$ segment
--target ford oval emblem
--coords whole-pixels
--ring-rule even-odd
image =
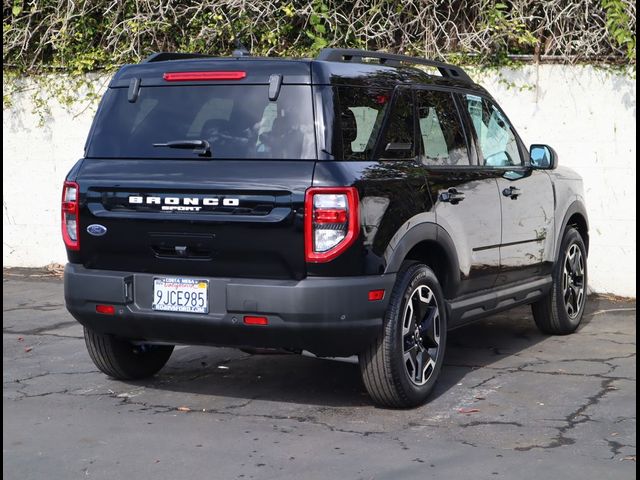
[[[90,235],[97,236],[102,236],[107,233],[107,229],[105,226],[98,224],[92,224],[87,227],[87,231]]]

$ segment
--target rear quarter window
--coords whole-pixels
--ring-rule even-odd
[[[345,86],[338,86],[333,90],[337,99],[336,117],[334,121],[334,127],[336,131],[334,149],[337,158],[348,160],[364,160],[371,159],[374,154],[374,148],[380,132],[385,115],[389,107],[389,101],[392,93],[390,90],[367,87]]]

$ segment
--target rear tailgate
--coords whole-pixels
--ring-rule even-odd
[[[88,139],[85,158],[74,180],[80,185],[80,249],[68,252],[70,260],[88,268],[183,275],[290,279],[305,277],[303,225],[302,221],[304,192],[312,183],[316,152],[309,65],[303,62],[205,59],[201,60],[152,62],[123,67],[115,76],[103,98]]]
[[[137,159],[123,160],[112,159],[84,159],[76,180],[80,187],[80,250],[70,253],[75,261],[89,268],[184,275],[268,278],[301,278],[305,276],[303,221],[304,192],[312,184],[314,161],[240,160]],[[106,228],[106,233],[99,235],[105,230],[87,227],[98,224]]]

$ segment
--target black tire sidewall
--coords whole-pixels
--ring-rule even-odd
[[[582,238],[578,231],[573,228],[569,228],[564,234],[554,273],[554,283],[553,285],[555,302],[552,306],[556,311],[556,316],[564,330],[574,331],[579,325],[584,313],[586,302],[588,279],[588,272],[586,247]],[[568,249],[572,244],[576,244],[581,251],[584,261],[584,281],[585,285],[584,298],[579,314],[573,319],[567,314],[564,298],[564,293],[562,289],[562,278],[566,253]]]
[[[392,375],[396,382],[411,404],[420,404],[424,402],[434,388],[443,365],[447,335],[447,319],[446,306],[443,293],[437,278],[432,270],[423,264],[414,264],[401,273],[402,277],[397,285],[399,295],[394,295],[388,313],[389,330],[390,336],[389,340],[391,345],[390,365],[393,371]],[[411,381],[405,367],[403,357],[403,341],[402,330],[403,314],[407,303],[414,290],[420,285],[424,285],[430,288],[435,295],[439,311],[440,325],[440,341],[434,369],[428,381],[423,385],[417,385]]]
[[[155,374],[165,365],[172,353],[174,346],[170,345],[149,345],[144,348],[137,348],[128,340],[108,334],[98,333],[86,327],[84,331],[85,341],[90,357],[99,370],[113,378],[121,380],[133,380],[146,378]]]
[[[165,365],[173,350],[173,346],[161,345],[151,345],[145,346],[146,350],[136,348],[127,340],[114,338],[114,349],[117,353],[118,359],[122,369],[125,370],[130,378],[135,379],[150,377],[159,371]]]

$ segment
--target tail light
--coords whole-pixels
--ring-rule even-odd
[[[79,187],[77,183],[68,181],[64,183],[62,198],[62,234],[65,245],[70,250],[79,250],[79,221],[78,217],[79,211]]]
[[[357,189],[353,187],[313,187],[306,190],[305,203],[305,254],[307,262],[318,263],[331,261],[345,251],[357,238],[359,234],[359,199]]]

